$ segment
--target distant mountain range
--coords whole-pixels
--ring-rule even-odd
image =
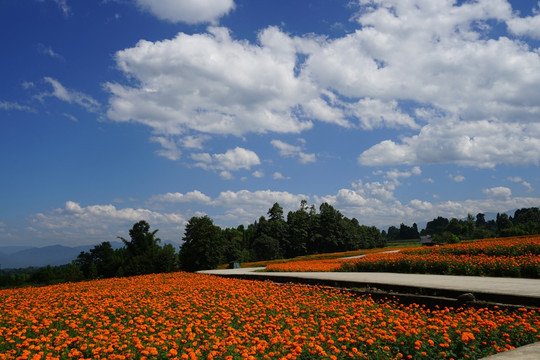
[[[68,264],[77,258],[81,251],[88,251],[98,244],[91,245],[72,247],[57,245],[42,247],[8,246],[0,246],[0,269],[11,269],[31,267],[41,267],[49,265],[56,266]],[[110,242],[113,248],[120,248],[125,245],[120,242]],[[165,241],[163,244],[171,243],[178,252],[179,244]]]

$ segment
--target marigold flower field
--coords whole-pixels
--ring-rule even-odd
[[[424,247],[404,249],[397,253],[383,253],[369,254],[362,258],[354,259],[335,259],[312,261],[298,261],[266,265],[266,271],[364,271],[418,273],[482,276],[494,276],[536,278],[540,278],[540,235],[534,236],[478,240],[471,242],[433,247]]]
[[[178,272],[173,273],[62,284],[51,286],[0,290],[0,359],[389,359],[475,359],[540,340],[540,314],[538,309],[503,310],[498,308],[427,308],[421,305],[401,305],[396,301],[375,302],[369,297],[357,297],[349,293],[324,288],[220,278],[209,275]]]

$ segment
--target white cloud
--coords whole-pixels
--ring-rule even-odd
[[[526,181],[523,181],[522,184],[527,190],[529,192],[535,191],[534,190],[534,189],[530,183]]]
[[[40,43],[37,48],[39,53],[40,53],[47,56],[61,60],[64,60],[64,57],[61,55],[57,53],[49,46],[45,46],[45,45]]]
[[[418,200],[419,199],[413,199],[406,205],[409,207],[413,209],[413,210],[422,211],[428,211],[432,210],[433,206],[430,202]]]
[[[225,179],[230,177],[230,171],[237,171],[243,169],[248,170],[252,167],[260,164],[261,163],[259,158],[255,152],[237,146],[235,149],[230,149],[222,154],[214,154],[202,153],[192,154],[192,159],[196,161],[195,167],[196,166],[209,170],[222,170],[222,175]]]
[[[361,193],[351,189],[340,189],[337,194],[335,198],[335,202],[341,204],[345,206],[350,206],[352,205],[357,206],[361,206],[365,205],[367,201]]]
[[[150,201],[160,202],[181,203],[185,203],[208,204],[212,201],[210,197],[202,193],[198,190],[195,190],[184,194],[179,192],[171,193],[170,192],[165,194],[155,195],[151,197]]]
[[[110,93],[108,115],[113,121],[135,121],[151,127],[155,133],[179,136],[191,131],[208,134],[297,133],[310,128],[319,120],[347,128],[374,129],[383,127],[407,129],[399,137],[384,140],[363,151],[358,158],[358,164],[372,166],[406,164],[412,165],[446,163],[492,169],[499,164],[527,165],[540,163],[540,127],[536,124],[540,111],[540,55],[518,39],[498,35],[491,24],[506,22],[514,33],[535,34],[537,17],[520,18],[505,0],[481,0],[470,2],[439,0],[425,1],[367,0],[359,2],[360,10],[353,18],[359,23],[357,29],[340,38],[327,38],[308,35],[293,37],[272,26],[260,31],[257,44],[231,38],[228,28],[210,27],[206,33],[189,35],[180,32],[174,39],[153,42],[141,40],[135,47],[116,52],[115,58],[119,69],[131,80],[128,85],[113,83],[105,84]],[[153,5],[145,1],[146,6],[161,6],[173,15],[169,1]],[[312,154],[301,158],[307,162],[315,160]]]
[[[230,171],[222,170],[219,174],[220,177],[225,180],[230,180],[234,179],[234,177]]]
[[[222,207],[233,207],[244,206],[251,204],[258,206],[271,207],[273,203],[278,202],[283,207],[295,206],[299,205],[301,200],[306,198],[306,195],[297,194],[297,195],[285,192],[266,190],[255,191],[241,190],[236,192],[230,191],[221,192],[217,198],[213,202],[214,205]]]
[[[210,138],[209,136],[203,135],[196,136],[190,135],[184,137],[181,141],[182,146],[185,148],[192,149],[203,149],[203,144],[204,142],[209,140]]]
[[[408,178],[412,176],[412,175],[416,175],[416,176],[421,174],[421,169],[417,166],[416,166],[411,169],[411,171],[400,171],[396,169],[392,169],[386,172],[385,177],[397,183],[400,177],[401,178]]]
[[[141,40],[135,47],[117,52],[115,58],[119,68],[128,76],[138,80],[140,86],[132,87],[109,83],[105,86],[111,93],[108,115],[114,121],[135,121],[149,126],[159,133],[178,134],[190,129],[209,134],[229,134],[240,135],[251,132],[263,132],[296,133],[311,127],[313,123],[299,119],[295,113],[297,105],[318,94],[306,80],[294,76],[295,54],[293,41],[276,28],[268,28],[259,34],[260,45],[253,45],[246,42],[233,40],[226,28],[208,28],[208,33],[191,35],[180,33],[174,39],[155,42]]]
[[[5,110],[15,110],[19,111],[36,112],[33,108],[23,105],[18,104],[20,103],[14,102],[0,101],[0,109]]]
[[[400,141],[386,140],[360,154],[359,163],[365,165],[452,163],[467,166],[492,167],[498,164],[538,164],[540,157],[537,140],[540,136],[538,129],[531,124],[540,113],[540,104],[530,95],[540,91],[540,57],[519,42],[505,37],[486,39],[486,33],[489,29],[488,21],[506,21],[513,16],[509,4],[503,0],[468,2],[458,5],[453,1],[370,1],[357,18],[364,27],[354,33],[327,45],[334,55],[316,54],[313,59],[313,74],[337,91],[351,97],[364,96],[378,100],[397,99],[428,105],[440,116],[433,118],[426,109],[417,109],[416,115],[427,123],[417,136],[405,137]],[[340,68],[339,76],[323,69]]]
[[[510,31],[515,34],[519,36],[526,36],[530,37],[534,39],[540,39],[540,14],[537,10],[535,16],[529,16],[522,18],[516,16],[506,21],[506,23]]]
[[[466,179],[465,178],[463,175],[459,174],[457,175],[450,175],[449,177],[454,181],[460,183],[458,182],[462,182]]]
[[[315,196],[268,190],[254,191],[245,190],[235,191],[222,191],[215,199],[197,190],[184,193],[173,192],[155,195],[150,198],[148,204],[180,206],[208,207],[212,211],[189,211],[192,216],[202,216],[208,214],[219,227],[245,225],[252,223],[261,216],[266,216],[268,210],[276,201],[282,206],[285,214],[298,209],[301,201],[305,200],[318,206],[323,202],[328,202],[348,217],[356,217],[361,224],[378,226],[381,230],[391,225],[419,223],[431,220],[438,216],[463,218],[470,214],[505,211],[511,209],[538,206],[540,198],[513,198],[509,188],[499,187],[483,189],[488,198],[482,199],[459,201],[431,202],[415,198],[404,205],[393,196],[393,192],[398,184],[389,181],[382,183],[378,182],[366,183],[359,182],[352,184],[352,189],[342,188],[334,194]],[[118,235],[124,236],[133,223],[144,219],[154,228],[160,229],[159,235],[162,239],[179,241],[186,223],[185,216],[179,213],[163,212],[139,208],[117,208],[112,205],[97,205],[83,206],[73,201],[68,201],[63,208],[53,210],[45,214],[40,213],[32,216],[33,237],[44,238],[54,236],[80,242],[95,243],[114,239]],[[0,222],[0,231],[5,225]]]
[[[180,1],[176,0],[162,0],[158,1],[152,0],[136,0],[139,7],[150,12],[157,17],[174,23],[179,22],[183,22],[192,24],[197,23],[214,22],[221,17],[229,13],[235,7],[234,0],[184,0]]]
[[[78,91],[70,90],[66,88],[58,81],[50,77],[46,77],[43,79],[53,87],[53,93],[43,93],[38,96],[40,98],[51,96],[55,97],[63,101],[70,103],[75,103],[79,105],[84,107],[87,111],[91,112],[95,112],[99,110],[100,106],[99,102],[94,99],[90,96]]]
[[[522,180],[522,178],[518,176],[511,176],[513,177],[508,177],[507,179],[512,182],[521,182]]]
[[[393,100],[386,103],[378,99],[365,98],[360,100],[356,103],[349,106],[352,114],[359,119],[360,126],[362,129],[371,130],[375,128],[385,126],[390,128],[405,127],[416,129],[420,127],[411,116],[402,112],[398,107],[397,101]]]
[[[174,139],[160,136],[155,136],[150,138],[150,141],[158,143],[164,148],[155,152],[160,156],[162,156],[174,161],[180,158],[182,153]]]
[[[278,149],[281,156],[288,157],[297,157],[301,163],[307,163],[316,162],[316,154],[310,154],[302,152],[300,146],[294,146],[279,140],[271,140],[271,144]]]
[[[494,187],[492,188],[483,189],[483,192],[488,196],[495,199],[509,199],[512,193],[510,189],[506,187]]]
[[[67,118],[74,122],[78,122],[78,118],[68,113],[64,113],[63,115]]]
[[[258,170],[254,172],[253,171],[252,175],[257,178],[261,178],[264,177],[264,172],[259,170]]]
[[[213,200],[212,204],[217,207],[225,209],[225,214],[216,216],[216,219],[237,225],[242,224],[249,224],[256,220],[261,216],[265,216],[269,208],[276,202],[282,206],[285,214],[289,211],[298,209],[301,201],[310,197],[300,194],[292,194],[288,192],[265,190],[255,191],[241,190],[239,191],[229,191],[221,192],[218,197]]]
[[[361,224],[378,226],[381,230],[391,225],[398,226],[401,222],[411,225],[414,221],[420,225],[423,221],[429,221],[439,216],[443,216],[447,218],[465,218],[469,213],[474,215],[481,212],[498,212],[518,208],[538,206],[540,198],[515,198],[511,196],[511,191],[506,188],[493,188],[483,190],[489,197],[485,199],[475,199],[460,201],[431,202],[414,198],[405,205],[391,196],[382,197],[370,190],[383,188],[381,183],[353,184],[353,189],[340,189],[336,195],[328,195],[312,198],[318,205],[324,200],[334,206],[346,216],[357,218]],[[394,191],[389,188],[388,194]]]
[[[445,123],[439,122],[424,126],[418,135],[402,138],[401,145],[391,140],[386,140],[363,152],[357,159],[360,164],[373,166],[395,164],[419,164],[454,163],[464,166],[474,166],[482,168],[492,168],[499,164],[522,165],[540,163],[540,132],[534,125],[486,121],[468,122],[451,120]]]
[[[278,180],[290,179],[290,177],[285,177],[282,173],[278,172],[274,172],[273,177],[273,179]]]
[[[54,0],[57,5],[59,6],[63,13],[63,15],[67,17],[68,16],[71,14],[71,10],[69,6],[67,4],[67,0]]]
[[[364,197],[384,201],[394,200],[394,191],[396,187],[400,183],[394,180],[381,182],[378,181],[365,183],[360,180],[352,184],[353,189]]]
[[[183,226],[186,222],[182,215],[175,213],[163,213],[141,208],[117,208],[112,205],[91,205],[84,207],[73,201],[67,201],[64,208],[55,209],[47,213],[39,213],[32,216],[31,220],[32,226],[40,237],[54,237],[66,239],[64,244],[69,245],[68,241],[91,243],[103,241],[114,241],[117,234],[125,233],[136,221],[145,220],[154,228]]]

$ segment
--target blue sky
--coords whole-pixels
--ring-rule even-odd
[[[368,0],[345,1],[227,0],[114,0],[92,1],[53,0],[1,1],[0,28],[2,51],[0,58],[0,245],[83,245],[115,240],[139,220],[146,219],[163,240],[181,242],[184,226],[191,217],[207,214],[221,227],[252,223],[278,201],[286,211],[297,209],[302,199],[318,206],[326,200],[345,215],[381,229],[416,222],[420,225],[440,215],[451,218],[540,205],[540,5],[534,1]]]

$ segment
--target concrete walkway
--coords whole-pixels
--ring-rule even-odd
[[[477,300],[510,304],[517,304],[540,307],[540,279],[482,277],[417,274],[357,272],[264,272],[264,267],[250,268],[215,270],[206,270],[200,272],[214,275],[255,279],[268,279],[279,282],[298,282],[311,284],[316,283],[324,285],[360,288],[371,288],[400,293],[420,293],[426,295],[456,298],[463,293],[472,293]]]
[[[264,267],[258,268],[249,268],[199,271],[203,273],[229,277],[265,280],[270,280],[283,283],[294,282],[363,289],[368,292],[382,290],[390,293],[409,294],[414,293],[418,294],[456,299],[461,295],[467,293],[473,293],[475,300],[507,304],[515,304],[540,307],[540,279],[503,278],[463,276],[387,273],[349,272],[264,272]],[[540,360],[540,342],[488,357],[490,360]]]

